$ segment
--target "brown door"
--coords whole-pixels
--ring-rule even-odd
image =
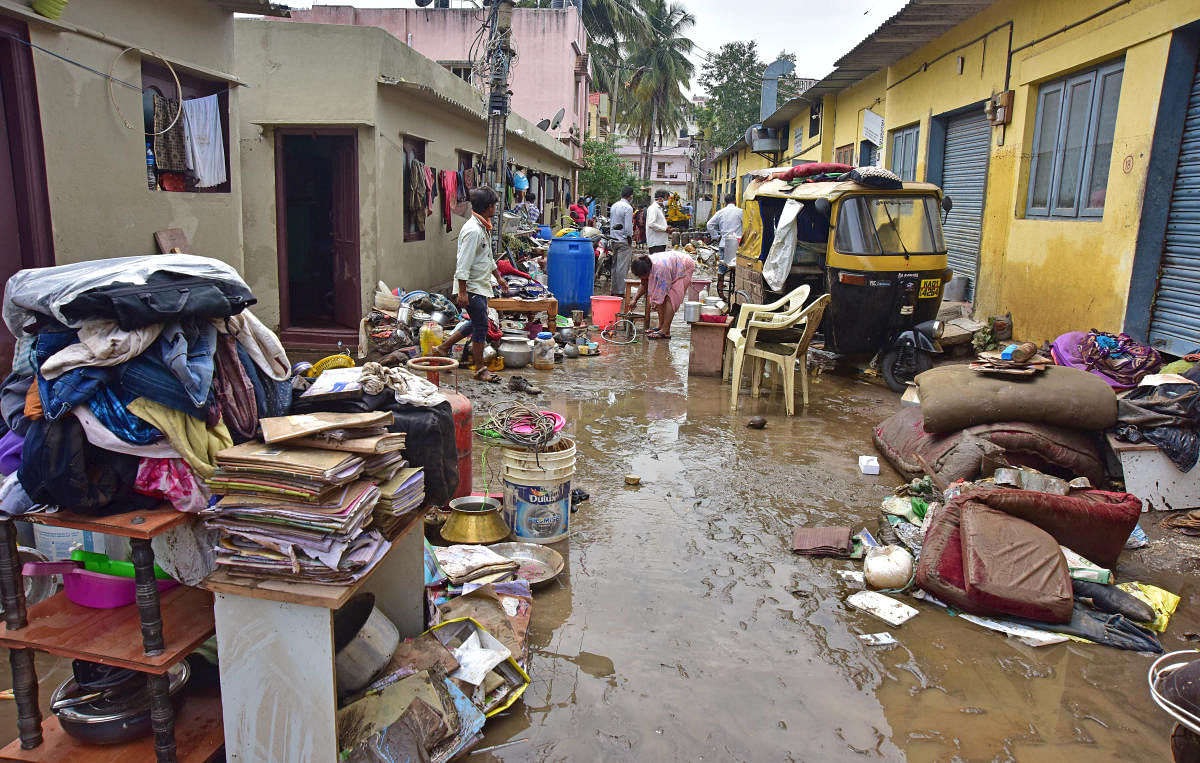
[[[334,267],[336,281],[334,291],[334,321],[340,325],[353,328],[357,327],[362,313],[359,274],[359,219],[357,174],[358,158],[354,137],[340,137],[334,146],[332,174],[333,188],[331,213]]]
[[[356,132],[351,129],[280,129],[276,130],[276,181],[281,333],[286,344],[319,348],[335,347],[339,341],[348,346],[357,341],[357,328],[362,312],[359,278],[359,224]]]
[[[6,283],[12,274],[23,268],[53,265],[53,253],[40,124],[32,58],[27,47],[13,38],[28,39],[25,25],[0,18],[0,282]],[[6,375],[10,369],[15,339],[7,329],[0,325],[0,374]]]

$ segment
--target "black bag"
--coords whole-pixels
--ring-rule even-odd
[[[61,308],[63,315],[72,321],[100,318],[115,319],[122,330],[131,330],[152,324],[188,318],[203,319],[229,317],[258,302],[245,284],[179,274],[166,271],[158,271],[149,275],[145,284],[113,283],[83,292]]]
[[[82,427],[74,416],[67,415],[55,421],[40,419],[34,421],[26,435],[17,478],[34,503],[59,506],[72,512],[99,516],[130,511],[146,510],[158,504],[160,500],[132,492],[140,460],[135,456],[99,449],[87,442]]]

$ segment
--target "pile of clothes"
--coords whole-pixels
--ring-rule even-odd
[[[203,480],[213,474],[217,453],[253,436],[259,417],[285,413],[291,398],[290,365],[279,339],[247,309],[256,300],[235,269],[219,260],[182,254],[112,259],[17,272],[7,283],[3,306],[4,321],[17,339],[11,373],[0,387],[0,408],[8,430],[0,442],[15,469],[0,491],[0,510],[12,516],[45,504],[98,515],[148,508],[164,498],[181,511],[199,512],[208,505],[210,496]]]

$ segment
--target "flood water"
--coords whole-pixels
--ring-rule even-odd
[[[885,465],[879,477],[859,474],[857,456],[872,453],[871,428],[898,407],[898,396],[879,383],[826,373],[813,385],[808,410],[786,418],[779,393],[756,400],[744,392],[737,412],[730,411],[729,383],[688,376],[688,330],[677,322],[672,340],[604,347],[602,357],[569,360],[551,372],[519,371],[543,386],[542,405],[565,415],[579,451],[575,485],[592,495],[572,518],[572,537],[555,545],[569,560],[561,580],[536,592],[530,634],[531,688],[504,716],[490,719],[481,747],[526,740],[472,759],[521,760],[1022,760],[1170,760],[1169,736],[1173,723],[1149,699],[1145,677],[1152,657],[1097,645],[1070,643],[1034,649],[907,598],[922,614],[895,629],[842,603],[849,591],[833,571],[861,567],[859,562],[795,556],[788,550],[794,527],[844,524],[877,530],[880,503],[902,480]],[[1154,583],[1184,596],[1163,642],[1166,650],[1188,648],[1182,634],[1200,629],[1189,605],[1195,579],[1195,545],[1141,522],[1157,541],[1148,549],[1124,553],[1117,576]],[[891,631],[900,645],[867,648],[856,634]],[[475,489],[498,484],[498,474],[485,475],[477,449]],[[761,432],[744,425],[756,413],[770,421]],[[642,476],[639,488],[624,485],[626,472]],[[487,405],[469,386],[479,413]]]

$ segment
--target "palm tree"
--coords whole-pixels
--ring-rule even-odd
[[[610,94],[610,125],[616,115],[616,100],[629,76],[629,72],[622,55],[622,48],[628,41],[645,36],[648,31],[648,22],[640,7],[633,4],[633,0],[585,0],[582,4],[582,20],[589,39],[589,51],[591,55],[591,74],[593,90]]]
[[[656,140],[661,142],[666,135],[676,133],[685,122],[687,102],[683,90],[693,76],[694,66],[688,57],[693,48],[693,41],[686,36],[697,20],[683,5],[667,0],[639,0],[639,5],[647,21],[646,28],[641,34],[629,41],[626,59],[632,74],[626,88],[631,97],[623,99],[622,118],[634,137],[644,145],[642,177],[649,180]]]

